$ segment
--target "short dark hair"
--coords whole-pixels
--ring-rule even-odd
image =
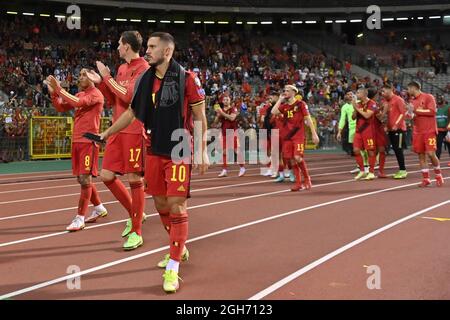
[[[418,88],[416,89],[421,90],[421,84],[418,82],[413,80],[413,82],[412,80],[409,84],[408,82],[408,87],[412,86],[413,87]]]
[[[154,37],[158,37],[162,41],[173,44],[175,47],[175,41],[174,37],[170,34],[166,32],[155,32],[150,35],[150,38]]]
[[[376,95],[377,93],[377,89],[373,87],[368,87],[370,88],[367,88],[368,93],[368,97],[369,99],[373,99]]]
[[[382,88],[388,89],[392,89],[390,90],[394,89],[394,87],[392,83],[393,82],[387,81],[382,85]]]
[[[131,48],[135,53],[139,52],[142,46],[142,42],[143,42],[141,34],[137,31],[124,31],[121,35],[122,43],[127,44],[129,44]]]

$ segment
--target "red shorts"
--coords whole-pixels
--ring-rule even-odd
[[[386,135],[384,130],[382,128],[381,130],[377,130],[376,135],[376,143],[377,147],[385,147],[387,144]]]
[[[80,143],[74,142],[72,145],[72,171],[74,176],[87,175],[98,176],[98,164],[99,150],[99,146],[93,143]]]
[[[436,133],[432,132],[430,133],[424,133],[420,134],[414,133],[412,139],[413,151],[416,153],[424,153],[434,151],[436,150]]]
[[[143,136],[139,134],[132,134],[120,133],[107,140],[103,161],[102,168],[119,174],[134,173],[142,173],[144,170],[145,144],[145,140]]]
[[[304,155],[305,139],[303,138],[304,139],[287,140],[283,141],[282,152],[282,157],[285,159],[291,159],[297,156],[303,157]]]
[[[147,193],[153,196],[172,196],[190,198],[191,164],[186,164],[182,162],[176,165],[170,158],[162,156],[146,154],[145,167],[146,193]]]
[[[356,132],[354,138],[353,144],[354,148],[362,150],[373,151],[376,149],[376,141],[371,133],[370,134],[364,133],[360,133]]]

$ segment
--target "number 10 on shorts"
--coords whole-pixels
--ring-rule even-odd
[[[177,166],[178,165],[172,165],[172,174],[171,181],[174,182],[184,182],[186,179],[186,169],[185,165],[181,165]]]

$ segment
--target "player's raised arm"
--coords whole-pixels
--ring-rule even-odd
[[[89,107],[99,102],[100,97],[99,96],[87,94],[80,97],[75,96],[69,93],[64,89],[62,88],[60,84],[53,76],[49,76],[48,79],[55,93],[67,104],[74,108],[82,108]],[[80,73],[80,81],[84,81],[87,79],[84,69]],[[86,80],[89,81],[91,80]]]
[[[50,83],[50,77],[52,76],[48,76],[46,80],[44,82],[47,86],[49,91],[52,103],[55,108],[58,112],[65,112],[69,111],[73,109],[73,107],[63,101],[63,99],[59,97],[52,85]]]
[[[280,110],[279,109],[282,103],[285,99],[285,95],[283,92],[279,97],[279,98],[273,108],[272,108],[271,112],[273,115],[277,115],[281,114]]]
[[[98,61],[96,63],[99,72],[103,80],[103,84],[117,97],[124,103],[130,103],[132,99],[133,94],[133,90],[131,82],[127,87],[123,86],[116,82],[112,76],[111,76],[109,67],[105,66],[102,62]]]

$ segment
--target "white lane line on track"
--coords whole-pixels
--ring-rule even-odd
[[[10,216],[0,218],[0,221],[21,218],[32,216],[58,212],[64,211],[73,210],[77,209],[77,207],[65,207],[67,208],[62,208],[42,211],[29,213]],[[339,172],[319,174],[315,175],[311,175],[311,177],[327,176],[332,175],[345,173],[348,171],[339,171]],[[271,179],[266,181],[261,181],[248,183],[245,185],[252,184],[259,184],[264,183],[273,182]],[[227,188],[237,186],[235,185],[225,185],[220,187],[213,187],[213,189],[223,188]],[[211,190],[210,188],[205,188],[203,189],[197,189],[190,191],[193,193],[195,192]],[[118,203],[120,201],[114,200],[112,201],[102,203],[105,205]],[[419,170],[415,171],[411,171],[408,173],[416,173],[421,171]],[[450,169],[450,168],[444,168],[441,170],[446,170]],[[151,196],[144,198],[147,199],[151,199]]]
[[[185,243],[190,243],[194,242],[248,227],[288,216],[298,213],[330,205],[355,199],[369,196],[394,190],[401,189],[418,185],[416,183],[409,184],[388,188],[338,199],[291,211],[286,212],[265,218],[227,228],[190,239]],[[55,284],[75,278],[120,264],[138,259],[168,249],[170,246],[166,246],[148,251],[104,264],[78,272],[47,281],[28,287],[1,295],[0,300],[7,299],[26,293],[40,289]]]
[[[0,202],[0,205],[5,204],[42,200],[59,198],[75,196],[79,196],[81,194],[78,192],[76,193],[69,193],[60,195],[44,197],[23,199],[16,200],[12,200]],[[261,181],[229,185],[226,185],[208,188],[198,189],[190,191],[195,192],[208,190],[212,190],[233,187],[238,186],[242,186],[250,184],[257,184],[264,183],[273,182],[273,180],[265,180]],[[347,173],[347,171],[338,171],[334,172],[325,173],[321,174],[311,175],[311,177],[318,177],[328,175]],[[210,178],[208,179],[203,179],[192,180],[199,182],[215,180],[223,180],[227,178]],[[109,188],[105,190],[99,190],[98,193],[109,192]],[[248,177],[253,176],[259,176],[259,174],[253,174],[249,175],[245,175]],[[113,203],[115,202],[107,202],[103,204]],[[4,218],[0,218],[0,221],[5,219]],[[333,168],[338,168],[337,166]]]
[[[190,210],[217,205],[245,200],[262,197],[283,193],[290,192],[290,189],[286,190],[282,190],[265,193],[254,195],[237,198],[230,199],[207,203],[189,207],[186,209]],[[0,248],[2,247],[9,246],[26,242],[37,240],[69,233],[68,231],[64,231],[60,232],[52,233],[44,235],[28,238],[13,241],[4,243],[0,243]],[[128,219],[119,220],[110,222],[91,226],[84,228],[84,230],[87,230],[124,222]],[[346,183],[353,182],[353,179],[347,180],[316,185],[317,186],[312,186],[315,188]],[[146,216],[149,217],[159,216],[159,213],[153,213]]]
[[[313,269],[342,253],[352,248],[365,241],[370,239],[383,232],[420,215],[450,203],[450,199],[445,201],[415,212],[409,215],[373,231],[351,242],[320,258],[284,278],[252,296],[248,300],[259,300],[267,296]]]
[[[354,166],[355,162],[350,159],[340,161],[328,162],[322,162],[314,163],[310,165],[310,171],[317,170],[327,169],[339,167],[343,167],[349,166]],[[0,184],[0,188],[3,186],[10,186],[15,185],[30,184],[41,183],[44,181],[40,180],[41,181],[35,181],[13,182],[6,184]],[[67,178],[50,180],[44,180],[47,182],[56,182],[74,179],[72,176]],[[204,175],[214,174],[218,175],[221,171],[214,171],[210,170]],[[317,168],[313,166],[318,165],[330,164],[334,164],[331,166],[321,167]],[[247,168],[247,171],[261,170],[260,166],[257,168]],[[386,163],[396,163],[395,159],[391,160],[387,160]],[[411,155],[405,156],[405,160],[410,160]],[[228,170],[228,172],[237,172],[240,170]],[[193,173],[192,176],[200,176],[199,174]],[[344,164],[340,166],[336,166],[337,162],[338,163]],[[29,176],[28,178],[33,178],[33,176]],[[49,177],[47,176],[38,176],[41,177]],[[70,173],[71,175],[71,171],[67,171]],[[20,179],[27,178],[24,177]],[[7,178],[10,179],[12,178]]]
[[[4,194],[11,193],[16,194],[20,192],[25,192],[41,190],[53,189],[71,187],[76,187],[80,184],[72,184],[70,185],[56,186],[36,188],[19,190],[14,190],[0,191],[0,194]],[[33,201],[38,200],[45,199],[49,199],[49,197],[44,197],[42,198],[31,198],[33,199],[27,198],[23,199],[6,201],[0,202],[0,205],[5,204],[19,202]],[[212,181],[219,180],[223,180],[233,178],[233,176],[227,176],[229,177],[218,178],[192,179],[191,181],[192,183],[197,182]],[[309,169],[309,171],[313,171],[327,169],[333,169],[337,168],[348,167],[346,164],[342,166],[336,166],[313,168]],[[68,196],[79,195],[79,193],[74,193],[72,194],[66,194],[51,196],[55,198]],[[244,176],[261,176],[258,174],[248,174]],[[261,168],[254,168],[250,169],[247,169],[247,171],[253,170],[258,170]],[[397,168],[393,166],[391,167],[385,167],[385,169]],[[98,184],[102,185],[102,182],[94,182],[94,184]],[[109,191],[106,189],[98,192],[104,192]],[[393,162],[394,161],[386,161],[386,164]],[[418,166],[417,165],[412,166]]]

